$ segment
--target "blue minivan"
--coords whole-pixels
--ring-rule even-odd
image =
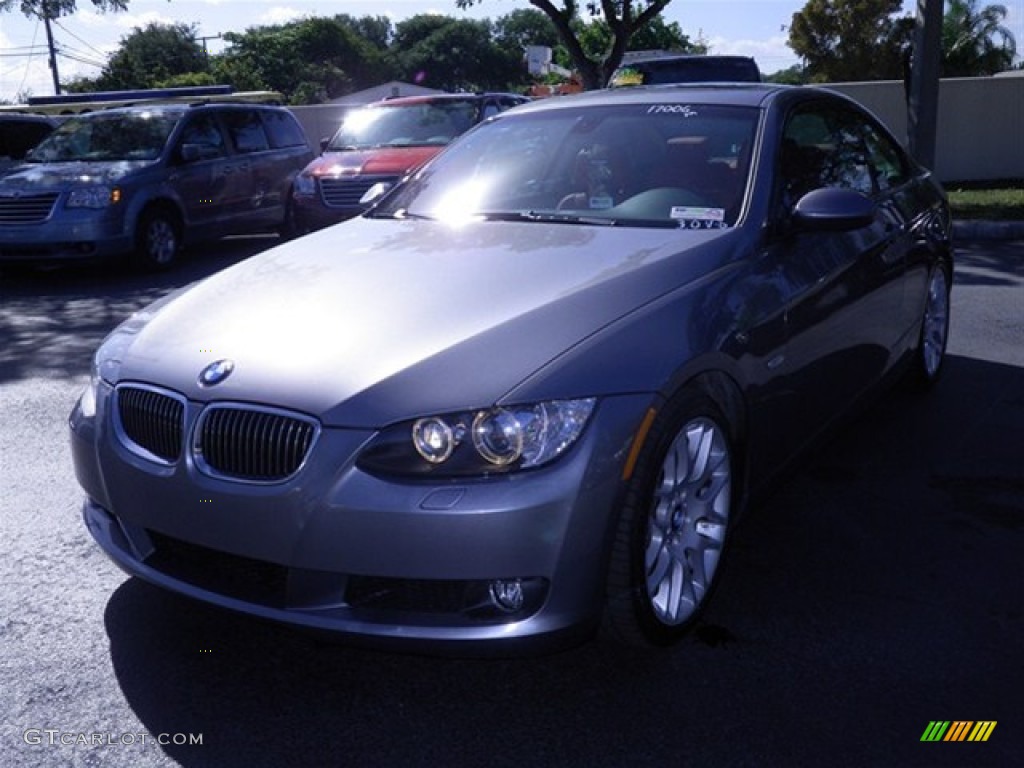
[[[233,234],[288,230],[291,219],[289,203],[293,179],[314,156],[300,125],[288,109],[260,104],[201,103],[134,106],[93,112],[69,118],[28,154],[24,161],[0,178],[0,264],[70,261],[129,255],[137,268],[164,269],[173,264],[183,245]]]

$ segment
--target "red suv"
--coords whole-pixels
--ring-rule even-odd
[[[369,189],[377,184],[392,185],[439,152],[442,147],[474,125],[509,108],[530,101],[527,97],[506,93],[466,93],[397,98],[374,103],[348,113],[337,132],[323,148],[322,153],[301,172],[293,184],[293,208],[295,230],[300,233],[318,229],[354,216],[366,209],[367,205],[361,201]]]

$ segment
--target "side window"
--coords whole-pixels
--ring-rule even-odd
[[[864,133],[868,156],[879,191],[885,191],[900,186],[908,180],[910,176],[909,164],[901,148],[893,142],[890,138],[871,123],[866,123],[864,127]]]
[[[54,129],[47,124],[41,122],[21,121],[12,121],[8,123],[0,123],[0,157],[6,157],[19,160],[25,157],[28,151],[35,146]]]
[[[257,111],[248,109],[230,109],[223,112],[224,121],[233,146],[236,152],[243,154],[258,152],[270,149],[268,139]]]
[[[300,125],[290,112],[279,110],[264,110],[260,113],[271,147],[278,148],[306,146],[307,142],[305,135]]]
[[[488,101],[483,108],[481,116],[481,121],[484,121],[498,114],[502,110],[497,103],[492,101]]]
[[[856,113],[841,106],[820,102],[800,106],[787,120],[780,149],[779,170],[783,185],[783,200],[787,207],[793,205],[807,192],[824,187],[850,188],[870,196],[876,191],[863,134],[863,119]]]
[[[183,130],[180,139],[179,150],[186,145],[196,145],[199,157],[206,158],[220,157],[225,154],[224,138],[214,115],[208,112],[193,116]]]

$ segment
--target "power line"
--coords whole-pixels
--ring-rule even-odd
[[[29,60],[26,64],[22,79],[17,90],[16,95],[23,92],[25,83],[27,79],[31,65],[31,53]],[[39,26],[38,18],[33,31],[32,46],[34,49],[35,43],[37,37]]]
[[[73,33],[57,20],[53,22],[63,31],[85,46],[106,59],[109,55],[108,53],[101,50],[92,45],[92,44]]]

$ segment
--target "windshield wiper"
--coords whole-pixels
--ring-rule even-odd
[[[412,213],[405,209],[391,210],[381,210],[372,208],[363,215],[367,218],[382,219],[409,220],[420,220],[435,221],[435,217],[420,214]]]
[[[615,226],[620,223],[619,220],[601,217],[591,217],[583,215],[548,211],[544,212],[531,210],[525,211],[487,211],[479,212],[473,215],[487,221],[525,221],[550,223],[591,224],[601,226]]]

